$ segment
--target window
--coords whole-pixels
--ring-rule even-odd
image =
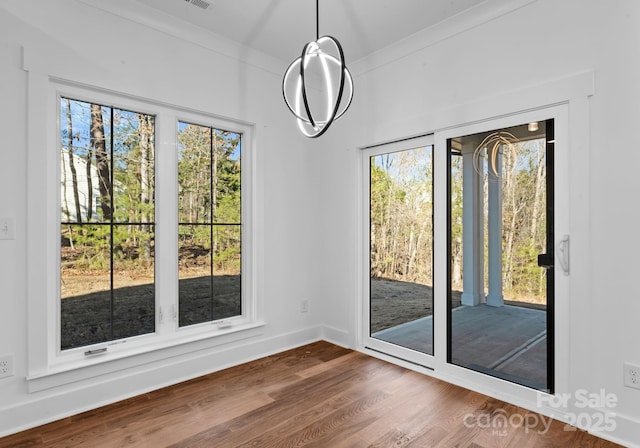
[[[60,207],[61,221],[60,276],[61,290],[60,337],[62,350],[154,332],[155,328],[154,221],[154,116],[62,97],[60,101]]]
[[[253,280],[254,268],[252,174],[253,126],[201,112],[35,75],[29,79],[29,149],[28,238],[29,390],[38,390],[165,358],[176,355],[172,347],[180,345],[182,353],[262,335],[261,309],[256,298]]]
[[[178,198],[179,230],[179,325],[183,326],[223,319],[241,314],[241,170],[240,166],[241,134],[183,122],[178,122],[178,172],[179,194]]]

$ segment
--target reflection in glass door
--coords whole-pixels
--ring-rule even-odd
[[[539,390],[553,391],[553,295],[554,287],[553,268],[553,119],[487,132],[448,139],[449,165],[448,219],[449,283],[448,299],[447,362]]]
[[[369,334],[375,340],[427,354],[433,355],[433,145],[429,145],[406,149],[381,152],[369,157],[369,211],[370,235]]]

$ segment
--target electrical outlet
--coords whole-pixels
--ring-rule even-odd
[[[307,299],[303,299],[300,303],[300,312],[303,313],[307,313],[309,310],[309,302]]]
[[[0,240],[11,240],[15,239],[15,221],[11,218],[0,218]]]
[[[640,389],[640,366],[625,362],[624,365],[624,385],[631,388]]]
[[[5,355],[0,357],[0,378],[3,378],[13,376],[13,355]]]

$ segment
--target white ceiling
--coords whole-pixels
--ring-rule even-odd
[[[140,4],[158,10],[174,19],[179,19],[270,55],[285,62],[290,62],[298,56],[304,44],[316,38],[316,0],[204,0],[211,5],[205,9],[193,5],[203,0],[134,0]],[[347,63],[355,61],[405,38],[421,30],[442,22],[470,9],[496,0],[320,0],[320,35],[331,35],[339,40],[344,49]]]

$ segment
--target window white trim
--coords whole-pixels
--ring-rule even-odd
[[[254,200],[255,195],[254,174],[255,125],[225,118],[209,113],[93,87],[28,71],[28,130],[27,159],[29,169],[27,183],[28,213],[27,228],[28,292],[28,383],[30,391],[40,390],[147,363],[177,355],[175,348],[179,347],[179,354],[258,336],[264,323],[257,300],[255,287]],[[156,117],[156,298],[156,331],[150,334],[60,351],[60,266],[59,247],[60,199],[58,150],[60,146],[58,109],[61,96],[146,113]],[[216,321],[179,328],[177,317],[171,311],[173,306],[178,307],[177,202],[177,125],[179,120],[193,122],[242,134],[242,315],[224,319],[226,326]],[[85,357],[86,350],[108,348],[104,354]]]

